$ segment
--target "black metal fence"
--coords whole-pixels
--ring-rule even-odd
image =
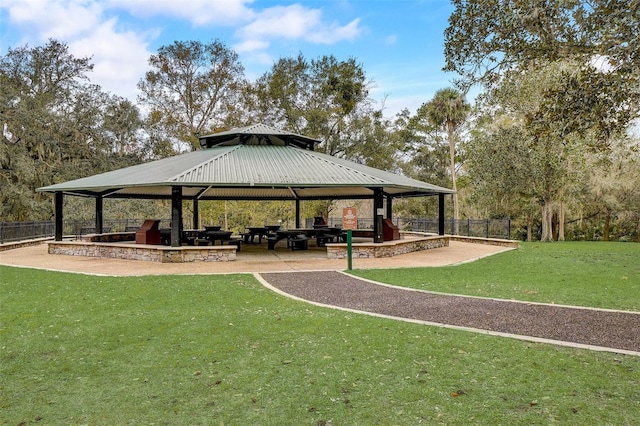
[[[0,222],[0,243],[12,242],[38,238],[45,238],[54,236],[55,232],[55,225],[53,221],[35,221],[31,222]],[[63,222],[63,235],[73,235],[77,236],[96,232],[94,220],[71,220]],[[144,220],[140,219],[120,219],[110,220],[108,219],[103,221],[103,232],[118,232],[131,231],[140,227]],[[169,226],[170,220],[168,219],[163,221]]]
[[[511,239],[511,223],[510,219],[466,219],[456,220],[450,219],[445,221],[445,234],[473,237]],[[419,219],[408,219],[407,223],[410,230],[433,233],[438,233],[438,220],[417,218]],[[402,229],[402,225],[397,225]]]
[[[475,237],[511,239],[511,223],[509,219],[467,219],[455,221],[450,219],[445,221],[445,234]],[[54,237],[55,230],[54,221],[32,222],[0,222],[0,243],[11,242],[39,238]],[[438,233],[438,220],[421,218],[394,218],[393,222],[400,230],[426,232],[436,234]],[[95,233],[95,222],[91,220],[74,220],[63,222],[63,235],[73,235],[77,236],[86,234]],[[145,221],[141,219],[116,219],[112,220],[106,219],[103,225],[103,232],[119,232],[136,230]],[[358,229],[373,229],[373,219],[358,219]],[[328,225],[334,227],[341,227],[342,223],[340,218],[330,218]],[[169,227],[170,219],[163,219],[160,226]],[[185,229],[191,228],[191,223],[185,218]],[[314,219],[309,219],[305,226],[312,227]]]
[[[511,239],[511,219],[467,219],[457,220],[449,219],[445,221],[445,234],[473,237],[507,239]],[[400,230],[421,232],[438,234],[438,219],[414,218],[393,218],[392,221]],[[373,219],[363,218],[359,218],[357,227],[360,229],[373,229]],[[341,219],[337,218],[329,218],[328,225],[334,227],[341,227],[342,223]],[[306,227],[311,227],[313,223],[312,218],[306,222]]]
[[[54,222],[50,221],[34,221],[30,222],[0,222],[0,243],[17,241],[54,236]]]

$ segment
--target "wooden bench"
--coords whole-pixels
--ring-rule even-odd
[[[308,248],[308,240],[309,238],[305,235],[298,235],[294,236],[288,237],[287,241],[288,247],[292,250],[307,250]]]
[[[267,246],[268,250],[275,250],[276,243],[277,244],[282,238],[276,237],[278,236],[275,236],[271,237],[267,237]]]
[[[231,239],[224,241],[229,245],[235,245],[237,251],[241,251],[242,244],[243,240],[243,238],[229,238]]]
[[[80,239],[84,235],[92,234],[96,234],[97,232],[95,227],[82,227],[76,235],[76,240]],[[103,227],[102,233],[110,233],[111,231],[111,227]]]
[[[326,234],[318,234],[316,238],[316,242],[318,247],[325,247],[327,243],[331,243],[333,242],[336,235]]]

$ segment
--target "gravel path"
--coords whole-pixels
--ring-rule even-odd
[[[629,351],[640,356],[640,313],[623,312],[533,304],[458,296],[450,296],[386,286],[359,279],[339,272],[314,272],[266,273],[260,274],[267,283],[285,293],[309,301],[344,308],[396,317],[511,334],[613,349],[625,353]]]

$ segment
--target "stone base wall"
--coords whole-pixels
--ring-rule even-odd
[[[452,241],[456,241],[468,243],[473,243],[482,244],[493,245],[512,248],[519,248],[519,241],[513,240],[502,239],[492,238],[468,237],[462,236],[453,236],[449,236]]]
[[[9,250],[27,247],[39,245],[44,243],[53,239],[53,237],[48,237],[46,238],[41,238],[28,240],[24,240],[15,242],[9,242],[0,244],[0,252],[4,251]]]
[[[78,241],[54,241],[49,243],[48,252],[52,254],[92,257],[148,261],[166,263],[209,262],[223,262],[236,260],[236,246],[193,246],[175,247],[110,243],[106,244]]]
[[[412,252],[449,246],[449,236],[435,236],[411,235],[411,238],[390,241],[382,243],[356,243],[352,244],[352,258],[378,258],[391,257]],[[334,243],[332,244],[327,244],[327,257],[330,259],[347,259],[347,244],[343,243]]]

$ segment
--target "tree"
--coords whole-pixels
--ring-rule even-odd
[[[228,48],[221,41],[215,40],[206,44],[199,41],[176,41],[171,45],[159,47],[157,54],[150,57],[149,64],[152,68],[138,84],[140,91],[139,101],[150,109],[148,125],[155,140],[160,144],[164,144],[165,148],[160,148],[157,152],[166,153],[166,145],[175,146],[180,150],[183,143],[187,142],[189,149],[194,150],[199,148],[197,135],[203,133],[226,127],[226,119],[235,114],[240,105],[240,97],[245,85],[244,70],[236,53]]]
[[[294,132],[317,138],[323,141],[319,148],[328,154],[348,158],[355,158],[368,155],[361,150],[364,141],[362,123],[367,121],[371,123],[380,122],[380,114],[375,118],[377,113],[373,107],[373,102],[368,96],[368,84],[364,70],[353,58],[341,62],[332,56],[324,56],[317,60],[307,61],[301,53],[296,58],[282,58],[266,73],[257,80],[253,90],[258,119],[264,122],[290,129]],[[366,124],[371,131],[375,128]]]
[[[104,114],[103,129],[107,135],[111,151],[122,156],[137,152],[140,148],[140,131],[143,125],[143,122],[139,111],[133,103],[127,99],[116,96],[111,96],[106,103]]]
[[[573,63],[553,63],[544,68],[540,67],[526,72],[510,72],[483,98],[485,114],[480,120],[482,124],[474,133],[467,154],[469,159],[468,170],[476,185],[485,189],[484,194],[493,193],[501,203],[510,187],[514,197],[527,215],[531,215],[532,199],[540,208],[542,227],[542,241],[554,240],[553,214],[559,216],[558,239],[564,239],[563,227],[566,202],[578,184],[583,167],[584,157],[592,140],[577,133],[564,134],[566,122],[537,119],[541,106],[545,101],[546,94],[562,85],[563,73],[572,68]],[[503,173],[503,178],[497,175]]]
[[[568,158],[577,143],[584,150],[597,151],[608,150],[612,141],[619,137],[640,113],[640,85],[637,78],[640,68],[640,44],[637,37],[640,26],[639,2],[632,0],[546,0],[542,1],[522,0],[454,0],[455,9],[445,34],[446,70],[458,72],[462,77],[457,83],[464,88],[480,82],[490,91],[500,87],[518,87],[511,82],[523,81],[531,74],[533,82],[546,72],[553,70],[553,83],[536,92],[535,100],[523,116],[523,123],[536,148],[546,162],[546,175],[549,185],[541,196],[543,219],[542,240],[553,239],[551,223],[556,203],[560,219],[560,240],[563,236],[564,194],[561,186],[567,176],[560,173],[559,163],[568,171],[575,166]]]
[[[80,150],[74,130],[68,117],[76,111],[77,99],[82,96],[83,86],[87,80],[86,73],[93,69],[88,58],[76,58],[69,54],[67,46],[54,40],[50,40],[45,46],[30,48],[26,46],[11,49],[0,60],[0,94],[2,137],[0,152],[1,174],[0,204],[1,208],[0,216],[5,220],[23,220],[49,217],[52,210],[46,199],[34,191],[37,187],[52,183],[58,175],[64,172],[63,161]]]
[[[449,161],[452,190],[457,191],[456,174],[455,135],[460,125],[465,122],[471,107],[466,101],[463,94],[452,88],[446,88],[437,91],[431,101],[421,107],[425,109],[426,115],[433,125],[444,128],[447,135],[449,150]],[[453,233],[458,233],[457,222],[460,217],[458,198],[457,192],[452,195],[455,224],[456,228]]]
[[[449,186],[451,181],[448,172],[449,163],[447,142],[440,131],[434,126],[428,118],[426,104],[423,104],[413,116],[407,108],[397,114],[391,126],[392,138],[396,139],[400,157],[397,164],[404,174],[415,179],[441,186]],[[436,216],[438,212],[438,205],[435,197],[421,197],[414,199],[406,199],[393,205],[410,216]]]
[[[532,170],[532,164],[534,160],[534,154],[531,148],[531,138],[521,126],[510,125],[510,126],[475,130],[466,146],[469,159],[465,166],[472,180],[473,190],[471,201],[478,205],[483,213],[489,217],[507,217],[515,219],[521,218],[527,232],[527,240],[531,241],[533,236],[534,218],[540,214],[540,206],[536,186],[543,183],[536,180],[536,176],[545,174]]]
[[[88,58],[77,58],[70,54],[66,45],[51,39],[46,45],[32,48],[26,46],[10,49],[6,55],[0,58],[0,124],[3,130],[0,140],[0,220],[40,220],[49,218],[54,214],[50,196],[35,192],[36,188],[132,164],[140,160],[136,149],[137,139],[128,139],[132,151],[126,156],[114,155],[111,137],[114,133],[108,130],[106,111],[120,100],[103,92],[99,86],[90,84],[88,74],[93,67]],[[139,132],[138,123],[134,123],[126,138]],[[129,105],[129,112],[137,114],[135,107]],[[80,213],[74,209],[73,214]]]
[[[640,241],[640,193],[637,189],[640,185],[640,141],[637,136],[628,135],[613,141],[610,152],[593,154],[588,160],[588,166],[585,173],[585,189],[582,196],[578,222],[585,224],[589,224],[588,228],[596,230],[596,235],[588,235],[588,238],[601,238],[606,241],[613,239]],[[573,232],[584,234],[583,230],[579,229]],[[585,234],[580,236],[585,239]]]
[[[596,131],[599,148],[605,148],[610,140],[625,129],[638,114],[640,105],[640,85],[637,78],[640,68],[640,5],[636,0],[506,0],[452,0],[455,8],[445,32],[445,70],[457,72],[462,78],[457,82],[464,88],[479,82],[490,88],[499,83],[507,72],[521,72],[568,61],[576,64],[574,69],[562,71],[559,85],[545,93],[535,118],[539,121],[564,123],[561,136],[576,132],[583,134]]]

